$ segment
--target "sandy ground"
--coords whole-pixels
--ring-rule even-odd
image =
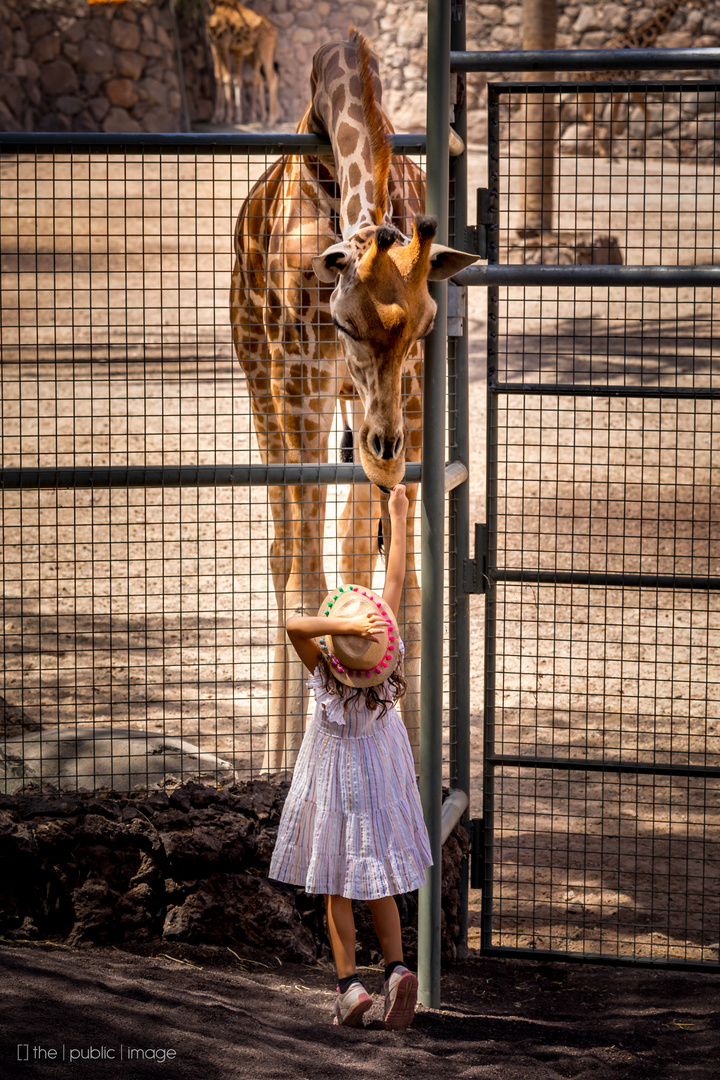
[[[228,157],[30,159],[2,160],[3,446],[5,466],[257,463],[244,380],[233,358],[227,312],[232,226],[243,197],[265,163]],[[46,728],[108,722],[180,736],[235,763],[243,776],[260,765],[270,688],[268,659],[274,607],[267,565],[269,503],[263,489],[136,489],[4,492],[3,600],[5,663],[3,696]],[[718,960],[718,782],[534,772],[507,767],[497,783],[496,939],[507,944]],[[517,567],[718,574],[717,483],[718,426],[716,403],[635,402],[599,397],[542,400],[530,395],[500,404],[497,423],[501,460],[497,492],[499,561]],[[497,747],[505,751],[690,764],[718,764],[718,601],[707,594],[511,586],[502,592],[498,609]],[[715,311],[702,289],[659,296],[656,290],[508,290],[501,303],[501,379],[566,381],[573,371],[599,379],[697,383],[709,386]],[[707,165],[565,159],[560,185],[560,226],[615,234],[628,263],[711,261],[714,256],[715,179]],[[471,521],[485,521],[485,294],[477,289],[470,296]],[[472,814],[480,813],[482,774],[483,599],[471,598]],[[503,172],[501,236],[509,237],[517,204],[516,161]],[[335,572],[334,526],[348,490],[330,493],[325,560],[331,583]],[[484,148],[472,148],[471,185],[484,183]],[[477,943],[478,895],[471,907],[471,943]],[[341,425],[336,423],[330,456],[336,455]]]

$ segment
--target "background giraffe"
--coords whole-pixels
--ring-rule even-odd
[[[382,499],[376,484],[388,489],[404,477],[406,460],[419,460],[421,441],[421,361],[416,342],[431,329],[435,308],[427,290],[427,278],[448,278],[477,257],[432,244],[436,222],[421,216],[424,205],[424,175],[409,159],[392,161],[388,135],[393,129],[380,107],[381,91],[376,62],[363,37],[352,30],[350,42],[327,44],[315,54],[311,79],[312,100],[297,130],[330,138],[334,154],[317,159],[290,155],[274,163],[257,183],[240,211],[235,230],[236,259],[231,286],[231,314],[236,352],[247,377],[257,438],[265,462],[327,462],[329,436],[339,401],[347,403],[360,459],[373,484],[352,486],[340,521],[341,577],[369,586],[378,555],[377,536]],[[284,621],[291,611],[316,612],[327,590],[322,558],[326,491],[318,485],[270,488],[274,533],[269,559],[278,606],[278,630],[274,656],[265,772],[288,766],[303,734],[306,693],[303,666],[287,644]],[[418,628],[405,613],[420,611],[413,535],[409,536],[403,620],[407,675],[415,674],[419,656]],[[403,713],[417,751],[417,701],[410,699]],[[408,488],[412,521],[417,484]]]
[[[677,11],[684,6],[706,7],[707,0],[666,0],[652,17],[646,20],[633,30],[620,33],[609,41],[605,47],[610,49],[651,48],[665,31]],[[619,117],[623,102],[627,102],[627,95],[623,90],[612,93],[611,115],[605,138],[597,137],[596,97],[593,92],[580,93],[579,98],[583,108],[583,120],[591,126],[593,142],[602,156],[611,157],[614,138],[621,133],[623,122]],[[639,71],[623,71],[574,73],[568,77],[574,81],[634,81],[640,77]],[[630,91],[630,99],[642,108],[644,119],[644,143],[647,123],[646,95],[638,91]]]
[[[276,124],[279,116],[278,95],[278,78],[275,66],[275,53],[278,35],[277,29],[268,19],[244,6],[235,0],[217,0],[207,21],[207,29],[215,66],[216,96],[212,123],[242,123],[243,62],[246,58],[253,68],[251,119]],[[268,107],[265,100],[265,83],[268,91]]]

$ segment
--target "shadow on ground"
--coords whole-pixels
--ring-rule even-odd
[[[333,1029],[329,1021],[334,994],[331,968],[281,964],[269,956],[254,962],[218,948],[170,947],[165,955],[139,955],[106,948],[84,949],[31,945],[0,947],[0,1018],[0,1074],[4,1077],[174,1078],[288,1080],[328,1080],[348,1076],[437,1080],[444,1077],[514,1080],[684,1078],[715,1080],[720,1042],[720,975],[476,958],[454,965],[444,975],[441,1009],[419,1011],[413,1027],[401,1033],[383,1030],[379,996],[364,1030]],[[362,969],[369,990],[378,995],[382,977],[379,969]]]

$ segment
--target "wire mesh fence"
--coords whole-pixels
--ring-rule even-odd
[[[253,184],[280,154],[299,153],[290,139],[189,146],[190,138],[125,145],[101,139],[78,145],[4,145],[0,161],[2,431],[3,765],[1,782],[10,793],[37,783],[48,789],[132,788],[199,776],[215,780],[256,776],[265,763],[271,698],[284,674],[272,661],[278,625],[276,590],[269,558],[274,537],[291,524],[293,512],[282,477],[269,486],[246,378],[235,354],[229,303],[236,215]],[[330,589],[354,568],[353,550],[378,549],[377,493],[371,514],[356,513],[349,547],[338,539],[351,490],[364,499],[369,487],[345,480],[324,485],[323,568]],[[323,394],[346,401],[345,411],[333,403],[326,461],[349,461],[344,415],[352,422],[355,400],[342,362]],[[303,146],[304,161],[316,184],[327,184],[321,147]],[[308,706],[303,699],[285,701],[277,723],[293,732]],[[422,140],[410,139],[398,148],[398,169],[422,165]],[[419,614],[410,604],[404,614],[411,639]],[[375,586],[382,584],[383,560],[375,558]],[[418,716],[406,711],[412,739]],[[411,671],[411,688],[417,696],[417,672]]]
[[[486,818],[489,826],[485,941],[489,949],[717,967],[719,955],[720,684],[720,389],[714,361],[720,327],[715,289],[627,287],[610,283],[605,287],[511,287],[490,293],[489,511],[492,595],[488,598],[491,724],[486,765]],[[613,83],[490,86],[490,175],[497,177],[498,228],[492,235],[491,262],[524,264],[697,265],[717,263],[717,146],[705,130],[716,123],[718,86],[707,83]],[[553,198],[532,202],[533,177],[552,175]]]

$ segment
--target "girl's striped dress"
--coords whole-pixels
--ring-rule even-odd
[[[433,864],[417,788],[413,758],[405,726],[394,706],[380,720],[368,709],[362,696],[344,712],[342,698],[325,690],[317,668],[307,684],[315,693],[315,712],[308,726],[296,762],[291,786],[284,806],[268,877],[304,887],[308,893],[337,894],[350,898],[370,900],[414,890],[424,884],[426,868]],[[345,696],[352,695],[353,689],[341,687]]]

